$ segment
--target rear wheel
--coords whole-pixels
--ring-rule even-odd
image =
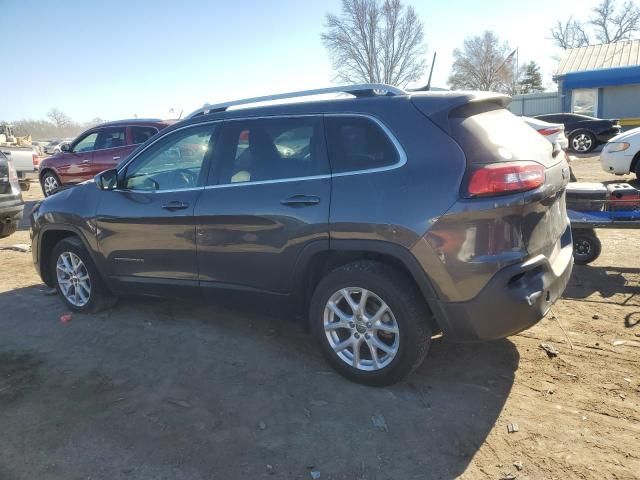
[[[103,282],[88,252],[78,237],[69,237],[60,241],[54,248],[50,260],[50,266],[57,291],[64,302],[71,310],[82,313],[94,313],[112,304],[114,298]]]
[[[8,223],[0,224],[0,238],[4,238],[9,236],[15,233],[17,229],[17,222],[10,222],[12,223]]]
[[[594,230],[574,230],[573,233],[574,260],[576,264],[583,265],[589,264],[597,259],[601,253],[601,243]]]
[[[45,197],[47,197],[54,193],[56,189],[60,187],[61,183],[57,176],[52,171],[48,171],[44,173],[41,179],[41,186]]]
[[[588,153],[592,151],[596,146],[596,141],[595,137],[591,132],[585,131],[580,131],[572,134],[569,140],[570,141],[570,145],[573,151],[579,153]]]
[[[390,385],[409,375],[423,360],[429,348],[431,336],[428,309],[422,296],[415,286],[405,275],[384,264],[368,261],[361,261],[339,267],[321,280],[313,295],[310,312],[311,329],[329,363],[342,375],[355,382],[376,386]]]

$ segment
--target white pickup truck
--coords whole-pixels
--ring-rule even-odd
[[[14,167],[17,172],[21,188],[28,191],[30,185],[29,180],[32,178],[37,178],[37,174],[40,160],[36,150],[31,146],[18,146],[16,138],[13,134],[11,126],[3,123],[0,127],[0,151],[11,160]]]

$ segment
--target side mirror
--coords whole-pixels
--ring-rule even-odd
[[[96,175],[94,179],[97,186],[100,190],[113,190],[117,188],[118,184],[118,177],[116,168],[110,170],[106,170]]]
[[[61,151],[66,153],[70,152],[70,144],[62,144],[60,148]]]

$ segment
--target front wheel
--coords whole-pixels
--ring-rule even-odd
[[[51,171],[47,171],[41,178],[41,185],[44,196],[47,197],[53,194],[60,187],[61,183],[57,176]]]
[[[640,152],[638,152],[634,157],[632,163],[635,163],[634,169],[634,173],[635,173],[637,179],[640,180]]]
[[[601,253],[601,243],[599,239],[596,235],[595,231],[591,230],[573,230],[573,240],[574,260],[577,265],[586,265],[596,260]]]
[[[114,297],[110,293],[101,278],[87,250],[78,237],[69,237],[62,240],[54,247],[50,261],[50,266],[56,289],[64,302],[72,311],[83,313],[94,313],[110,305]]]
[[[337,268],[322,279],[314,292],[310,310],[311,329],[325,357],[337,372],[355,382],[375,386],[386,386],[397,382],[407,376],[422,362],[429,348],[431,337],[430,314],[423,297],[412,281],[396,269],[377,262],[359,261]]]
[[[590,132],[586,131],[582,131],[571,135],[570,140],[570,145],[573,151],[577,153],[588,153],[592,151],[596,146],[596,139],[594,135]]]

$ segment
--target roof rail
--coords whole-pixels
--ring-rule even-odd
[[[318,89],[286,93],[243,99],[213,105],[207,104],[187,116],[186,119],[199,115],[225,111],[230,107],[240,105],[294,98],[333,93],[348,93],[357,97],[390,96],[406,95],[405,91],[396,87],[379,83],[373,84],[360,84],[345,86],[324,88]]]

